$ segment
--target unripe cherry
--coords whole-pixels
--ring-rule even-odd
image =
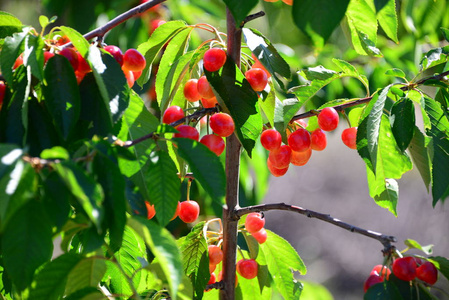
[[[219,247],[215,245],[209,245],[208,248],[209,259],[209,263],[212,264],[216,265],[220,263],[223,259],[223,252],[220,247]]]
[[[208,99],[204,98],[201,98],[201,102],[204,108],[211,108],[215,107],[218,102],[216,98],[217,97],[213,97]]]
[[[152,219],[155,215],[156,214],[155,210],[154,205],[151,204],[147,201],[145,201],[145,203],[147,211],[147,218],[148,220]]]

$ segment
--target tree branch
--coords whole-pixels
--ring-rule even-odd
[[[334,225],[347,230],[353,232],[372,238],[381,242],[384,247],[384,251],[390,251],[394,246],[390,243],[397,242],[397,240],[394,236],[390,236],[369,230],[364,229],[344,222],[338,219],[332,217],[328,214],[325,214],[303,208],[298,206],[281,203],[275,203],[271,204],[264,204],[251,206],[242,208],[238,208],[234,210],[234,218],[238,220],[241,217],[246,214],[253,212],[257,212],[273,210],[283,210],[295,212],[306,216],[310,218],[315,218]]]

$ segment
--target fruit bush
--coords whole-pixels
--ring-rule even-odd
[[[327,135],[339,126],[345,127],[340,140],[365,162],[370,197],[379,205],[397,216],[398,180],[415,166],[431,194],[433,206],[442,205],[449,194],[449,65],[449,4],[445,1],[312,0],[278,1],[237,0],[205,1],[150,0],[133,3],[117,0],[84,2],[49,0],[43,2],[51,18],[41,15],[36,26],[25,25],[9,12],[0,12],[0,283],[2,299],[270,299],[274,298],[299,299],[304,288],[301,280],[307,271],[304,262],[289,242],[265,227],[266,211],[283,210],[320,220],[379,241],[383,255],[364,283],[364,299],[433,299],[449,293],[433,285],[449,277],[449,261],[442,256],[432,256],[429,248],[409,239],[403,252],[397,249],[395,237],[354,226],[329,215],[284,203],[261,204],[269,172],[276,177],[285,175],[290,168],[303,166],[327,147]],[[273,21],[274,13],[288,18],[288,25],[300,29],[303,48],[293,49],[278,44],[250,25]],[[289,36],[285,41],[295,43],[295,37]]]

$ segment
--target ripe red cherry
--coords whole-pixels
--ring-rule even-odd
[[[18,56],[13,66],[13,68],[14,70],[18,68],[21,65],[23,65],[23,56],[22,54]]]
[[[151,204],[147,201],[145,201],[145,203],[147,211],[147,218],[148,220],[152,219],[155,215],[156,214],[155,210],[154,205]]]
[[[265,223],[265,220],[260,213],[249,213],[245,220],[245,227],[247,231],[251,233],[256,232],[260,230],[264,227]]]
[[[110,46],[103,47],[105,48],[103,49],[110,53],[119,64],[121,67],[123,64],[123,54],[120,48],[116,46],[112,45],[108,45]]]
[[[134,73],[132,71],[122,68],[122,72],[123,71],[128,84],[129,88],[132,88],[135,82],[135,80]]]
[[[271,75],[265,67],[254,55],[253,53],[252,56],[252,57],[254,60],[255,61],[251,68],[259,68],[265,71],[268,78],[272,77],[271,76]],[[275,0],[277,1],[279,0]]]
[[[205,99],[207,98],[203,98],[202,97],[201,102],[204,108],[211,108],[215,107],[218,103],[216,99],[216,97],[211,97],[213,98]]]
[[[0,109],[3,103],[6,90],[6,86],[4,81],[0,81]]]
[[[184,222],[187,223],[191,223],[198,219],[200,208],[197,202],[192,200],[189,201],[185,201],[181,202],[181,206],[179,214],[179,218]]]
[[[288,170],[289,166],[288,166],[284,168],[279,169],[273,166],[273,165],[269,158],[267,160],[267,166],[271,174],[276,177],[280,177],[286,174]]]
[[[434,265],[434,264],[428,261],[426,261],[416,269],[416,274],[417,278],[425,282],[430,285],[431,285],[435,284],[438,279],[438,271]]]
[[[339,117],[337,111],[332,107],[326,107],[319,113],[318,118],[318,123],[320,128],[325,131],[331,131],[337,128],[339,121]]]
[[[404,258],[399,258],[394,261],[392,267],[392,271],[396,277],[400,279],[400,280],[409,281],[413,280],[416,276],[416,269],[417,267],[415,259],[412,257],[402,257]]]
[[[281,145],[278,149],[271,151],[270,150],[269,156],[268,158],[274,167],[278,169],[282,169],[287,168],[290,163],[292,151],[289,145]]]
[[[135,72],[143,70],[145,68],[146,62],[144,56],[139,52],[135,49],[128,49],[125,53],[123,57],[123,67],[127,69]]]
[[[234,122],[231,116],[225,113],[216,113],[210,117],[210,127],[214,133],[215,133],[219,136],[223,137],[227,137],[229,136],[234,132],[235,126]]]
[[[243,277],[247,279],[251,279],[256,277],[258,273],[258,266],[257,262],[253,259],[243,259],[237,262],[237,264],[236,269],[237,267],[237,272]]]
[[[54,53],[48,51],[44,51],[44,65],[46,64],[49,59],[55,55]]]
[[[274,129],[266,129],[268,130],[263,131],[260,138],[261,143],[264,148],[269,151],[272,151],[279,148],[281,146],[282,140],[281,134],[276,130]]]
[[[290,162],[294,165],[297,166],[302,166],[306,164],[309,160],[312,154],[312,150],[310,147],[308,150],[301,152],[292,151]]]
[[[85,74],[91,71],[91,68],[87,61],[85,60],[79,52],[76,52],[78,57],[78,66],[77,71]]]
[[[78,60],[78,55],[76,51],[72,48],[68,47],[63,49],[57,53],[67,58],[75,71],[76,69],[77,71],[79,63]]]
[[[225,144],[223,138],[218,136],[214,134],[208,134],[210,135],[206,135],[201,138],[200,143],[204,144],[206,146],[213,152],[218,156],[220,156],[222,152],[223,152],[225,148]]]
[[[323,130],[319,129],[314,130],[311,135],[311,147],[312,149],[317,151],[321,151],[325,149],[327,145],[327,139],[326,135]]]
[[[170,220],[171,221],[175,219],[177,216],[178,218],[179,213],[181,209],[181,205],[179,201],[175,212],[173,216]]]
[[[205,52],[203,59],[203,64],[205,69],[210,72],[214,72],[217,71],[225,64],[226,60],[226,53],[223,49],[215,48],[211,48]]]
[[[185,98],[190,102],[195,102],[199,100],[200,100],[201,96],[198,91],[197,86],[198,80],[196,79],[189,79],[186,83],[183,90]]]
[[[341,138],[344,144],[351,149],[357,149],[356,139],[357,133],[357,127],[351,127],[344,130],[341,135]]]
[[[311,146],[311,138],[310,134],[306,129],[300,128],[296,130],[288,137],[288,143],[291,148],[293,151],[302,152],[308,150]]]
[[[215,97],[214,93],[212,89],[212,88],[207,80],[206,76],[203,76],[198,79],[197,87],[198,91],[202,98],[209,99]]]
[[[219,247],[215,245],[209,245],[208,248],[209,259],[209,263],[212,264],[216,265],[220,263],[223,259],[223,252],[220,247]]]
[[[198,141],[199,139],[199,133],[196,128],[193,127],[188,125],[181,125],[176,129],[180,132],[174,134],[174,137],[179,138],[187,138]]]
[[[374,266],[370,274],[371,275],[377,275],[382,277],[383,278],[386,276],[387,281],[388,280],[391,273],[390,269],[388,267],[381,265],[378,265]]]
[[[282,2],[284,2],[286,4],[291,6],[293,4],[293,0],[282,0]]]
[[[246,79],[250,84],[254,91],[259,92],[263,91],[268,82],[268,77],[265,71],[259,68],[251,68],[251,69],[245,72],[245,77]]]
[[[265,229],[263,227],[262,229],[256,232],[253,232],[251,233],[254,238],[256,239],[259,244],[263,244],[267,239],[267,233]]]
[[[208,282],[208,286],[210,284],[212,284],[216,282],[216,277],[215,273],[211,273],[210,276],[210,278]]]
[[[379,283],[383,282],[383,278],[378,275],[370,275],[364,283],[364,292],[366,293],[369,288],[374,285],[378,283]]]
[[[165,110],[162,121],[165,124],[170,124],[179,120],[185,117],[184,114],[184,112],[181,107],[177,106],[172,106],[168,108]]]

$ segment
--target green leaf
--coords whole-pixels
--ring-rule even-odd
[[[394,68],[387,70],[385,73],[385,75],[397,77],[406,79],[405,78],[406,76],[404,72],[400,69],[396,68]]]
[[[79,203],[88,217],[97,228],[101,232],[101,225],[104,215],[102,207],[100,206],[103,198],[103,191],[100,185],[85,173],[84,173],[82,169],[72,162],[55,163],[53,166],[60,176],[67,187]]]
[[[156,89],[157,99],[162,112],[167,108],[169,104],[167,100],[169,97],[172,89],[178,80],[178,78],[174,75],[180,76],[182,72],[174,72],[175,67],[172,72],[172,67],[178,59],[185,53],[191,33],[194,28],[186,28],[186,29],[179,31],[169,42],[162,56],[156,78]],[[184,62],[184,66],[180,65],[187,70],[187,62]]]
[[[39,266],[50,260],[53,251],[52,234],[52,230],[51,225],[45,217],[45,212],[41,204],[35,201],[29,201],[15,212],[6,226],[2,238],[2,255],[4,266],[12,281],[19,291],[25,290],[31,284],[34,274]]]
[[[398,289],[395,284],[388,281],[383,282],[385,283],[379,283],[374,285],[370,288],[368,290],[365,294],[363,299],[366,300],[399,300],[404,299],[401,295]]]
[[[82,258],[80,255],[73,253],[65,253],[47,264],[44,267],[36,276],[35,283],[36,283],[30,293],[30,299],[43,300],[56,300],[61,299],[64,294],[68,276],[72,269],[80,262]]]
[[[48,61],[45,70],[45,80],[46,84],[43,85],[43,92],[45,99],[44,103],[51,116],[52,117],[58,131],[65,140],[68,140],[74,132],[80,113],[80,98],[79,91],[75,75],[69,61],[64,57],[56,54],[52,59]]]
[[[253,8],[257,5],[258,1],[256,0],[248,0],[244,1],[236,0],[223,0],[227,7],[231,12],[235,20],[236,26],[239,27],[244,20],[249,14]]]
[[[264,116],[271,125],[273,128],[274,126],[275,109],[276,105],[276,96],[274,90],[274,86],[271,85],[271,88],[269,93],[263,93],[263,97],[260,97],[258,101],[261,113],[263,113]]]
[[[349,4],[346,13],[347,20],[351,34],[351,38],[353,46],[357,53],[363,55],[368,55],[381,56],[380,50],[375,47],[377,37],[377,24],[376,15],[373,6],[365,0],[352,0]]]
[[[213,210],[219,212],[222,208],[223,200],[226,190],[226,175],[219,157],[218,157],[204,145],[194,140],[183,138],[174,138],[174,140],[178,146],[178,153],[188,164],[190,169],[193,173],[194,178],[199,182],[204,189],[213,199]]]
[[[13,15],[9,13],[5,12],[0,12],[0,39],[3,39],[15,33],[22,31],[23,23]]]
[[[98,285],[106,271],[106,262],[103,258],[93,257],[89,257],[83,259],[79,262],[73,268],[68,275],[67,280],[70,284],[66,285],[65,293],[70,294],[79,290],[86,287],[95,287]]]
[[[160,225],[163,226],[167,225],[173,217],[177,208],[179,199],[181,198],[180,187],[181,189],[181,181],[177,174],[177,168],[167,152],[163,151],[154,151],[150,154],[149,161],[149,165],[146,177],[146,181],[150,197],[149,202],[155,206],[156,217]]]
[[[23,46],[25,39],[29,33],[31,29],[30,27],[25,27],[21,32],[15,33],[11,36],[6,37],[3,45],[2,46],[2,50],[0,54],[0,67],[2,71],[2,75],[3,75],[10,86],[14,86],[13,83],[13,73],[12,69],[16,59],[23,51]]]
[[[24,168],[24,163],[21,159],[23,151],[14,145],[6,144],[0,144],[0,197],[3,201],[0,201],[0,223],[3,223],[6,213],[7,207],[9,202],[9,198],[14,194],[19,184]]]
[[[283,84],[279,77],[279,75],[288,80],[292,79],[291,78],[291,73],[289,65],[286,62],[281,56],[269,40],[261,33],[255,29],[242,28],[242,32],[246,43],[251,51],[255,56],[269,72],[277,81],[282,88]]]
[[[328,289],[323,285],[318,283],[303,281],[302,279],[301,283],[303,284],[304,288],[301,294],[301,300],[334,300],[333,296],[332,295]]]
[[[30,66],[32,74],[40,80],[42,81],[44,76],[43,74],[44,58],[44,53],[43,49],[45,45],[43,38],[40,36],[28,35],[25,40],[24,47],[23,57],[23,61],[25,66]]]
[[[398,23],[396,11],[396,7],[395,0],[374,0],[376,10],[377,20],[379,24],[388,37],[395,42],[398,43],[397,30],[398,32]]]
[[[360,119],[364,109],[363,107],[358,107],[351,109],[349,113],[348,114],[348,118],[352,127],[357,127],[359,124],[361,120]]]
[[[137,50],[145,56],[146,61],[146,65],[143,71],[141,77],[136,81],[141,87],[150,77],[151,73],[151,69],[153,62],[158,55],[162,50],[167,42],[175,35],[180,31],[188,27],[184,21],[170,21],[163,24],[156,29],[150,36],[147,42],[143,43],[138,46]]]
[[[315,46],[319,48],[322,48],[327,40],[338,25],[344,16],[350,0],[306,0],[304,1],[293,1],[293,10],[292,8],[293,19],[298,28],[299,28],[311,38]]]
[[[286,132],[287,126],[290,122],[293,116],[297,113],[300,108],[302,104],[301,102],[293,98],[288,98],[281,102],[278,98],[275,101],[274,122],[274,126],[278,132],[280,132],[285,144],[287,140]]]
[[[64,26],[61,26],[60,29],[63,33],[65,35],[66,35],[78,52],[85,58],[89,50],[90,45],[88,41],[82,36],[82,34],[72,28]]]
[[[68,151],[64,148],[60,146],[55,146],[55,147],[48,149],[43,150],[41,153],[40,157],[43,159],[55,159],[68,160],[70,157]]]
[[[56,172],[52,172],[48,174],[43,183],[42,182],[43,190],[42,199],[46,207],[46,211],[50,220],[53,224],[59,230],[64,226],[68,219],[71,211],[71,207],[69,201],[71,201],[73,198],[69,189],[65,185],[60,176]]]
[[[209,72],[205,70],[205,73],[209,82],[214,90],[217,99],[224,111],[229,113],[233,119],[235,124],[235,132],[244,148],[250,157],[255,144],[255,141],[261,133],[263,125],[262,120],[257,103],[259,98],[247,81],[239,68],[229,58],[222,69],[221,74],[218,72]]]
[[[441,30],[443,35],[447,42],[448,41],[449,43],[449,29],[441,27],[440,30]]]
[[[139,217],[134,217],[129,219],[128,220],[128,225],[136,231],[144,240],[147,245],[160,263],[160,265],[168,281],[169,287],[169,291],[171,295],[176,295],[182,280],[182,263],[180,251],[175,240],[168,230],[159,226],[153,222]]]
[[[407,98],[403,98],[396,102],[395,102],[391,110],[390,119],[391,126],[393,134],[396,140],[398,146],[401,151],[405,151],[409,145],[413,137],[415,130],[415,113],[413,101]]]
[[[429,257],[429,259],[442,274],[449,280],[449,261],[447,258],[439,256],[435,257]]]
[[[356,78],[364,85],[368,92],[369,88],[369,84],[368,80],[365,76],[361,75],[353,65],[346,61],[340,59],[334,58],[333,57],[332,62],[338,66],[345,75],[350,76]]]
[[[49,21],[48,17],[44,15],[40,15],[39,18],[39,23],[43,30],[46,26],[49,25]]]
[[[413,249],[417,249],[422,251],[427,255],[429,255],[433,253],[433,246],[435,245],[430,245],[424,246],[420,245],[417,241],[410,239],[408,239],[404,241],[404,243],[408,248]]]
[[[428,69],[434,66],[445,63],[448,61],[449,51],[449,46],[444,46],[446,47],[436,48],[431,50],[426,53],[423,57],[420,63],[420,67],[421,71],[427,70]]]
[[[294,248],[285,240],[271,231],[267,230],[268,237],[266,242],[260,245],[260,249],[262,250],[267,263],[268,270],[272,276],[277,288],[285,299],[298,299],[301,292],[297,287],[292,271],[297,271],[304,275],[306,274],[307,270],[302,260],[299,256]]]
[[[419,129],[419,128],[415,126],[415,131],[412,139],[408,148],[410,154],[414,164],[417,168],[420,174],[426,188],[428,190],[431,183],[431,161],[429,155],[429,151],[427,147],[429,142],[426,142],[426,138],[423,133]]]
[[[194,299],[201,299],[203,295],[205,286],[206,286],[210,277],[209,269],[208,246],[203,233],[203,229],[205,225],[205,222],[201,222],[196,225],[186,237],[182,241],[180,248],[182,255],[182,259],[184,266],[184,272],[190,279],[194,288]]]
[[[64,298],[66,300],[104,300],[104,294],[99,291],[97,287],[88,287],[77,291],[71,294]]]

